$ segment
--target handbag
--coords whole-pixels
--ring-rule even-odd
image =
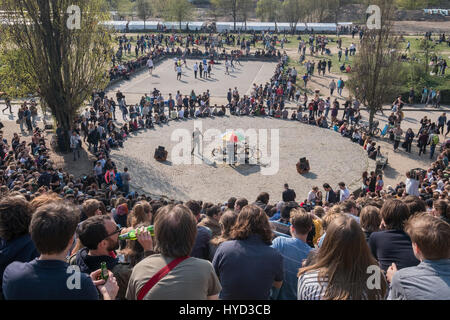
[[[185,260],[189,258],[189,256],[184,256],[186,257],[180,257],[175,259],[160,270],[151,278],[148,281],[139,291],[138,293],[137,300],[143,300],[143,299],[148,292],[165,276],[172,270],[180,263]]]

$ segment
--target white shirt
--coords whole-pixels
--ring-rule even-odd
[[[333,81],[332,81],[329,86],[329,88],[334,90],[335,88],[336,90],[336,83]]]
[[[418,187],[419,187],[419,181],[414,179],[407,178],[405,182],[406,188],[406,193],[409,195],[418,196],[420,195]]]
[[[152,59],[149,59],[147,63],[147,67],[153,67],[153,63]]]
[[[70,145],[72,149],[76,148],[79,140],[81,140],[79,135],[72,135],[70,138]]]
[[[102,174],[103,170],[101,166],[95,166],[94,169],[94,171],[97,176]]]
[[[308,194],[307,201],[307,202],[311,202],[315,201],[316,197],[315,193],[313,193],[315,192],[311,190]]]
[[[437,188],[438,186],[437,190],[439,191],[443,191],[444,189],[445,184],[444,183],[442,179],[440,179],[437,183]]]
[[[341,188],[340,193],[340,202],[342,202],[346,200],[350,197],[350,193],[348,189],[349,188],[345,188],[343,191]]]
[[[193,67],[194,71],[198,71],[198,66],[196,62]]]

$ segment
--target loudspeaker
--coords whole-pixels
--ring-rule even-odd
[[[309,161],[305,158],[300,158],[299,162],[296,164],[296,168],[299,174],[303,174],[308,172],[310,170]]]
[[[168,154],[164,147],[160,146],[159,145],[158,149],[155,149],[155,153],[154,156],[155,160],[160,161],[166,161]]]

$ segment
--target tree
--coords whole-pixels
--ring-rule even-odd
[[[99,10],[104,3],[100,0],[3,0],[9,25],[5,28],[0,39],[3,52],[9,52],[8,56],[17,67],[11,68],[11,78],[26,80],[21,85],[31,92],[37,92],[42,103],[47,106],[55,120],[60,134],[59,144],[60,150],[65,151],[69,150],[69,132],[72,128],[77,112],[88,98],[94,89],[103,88],[108,82],[106,71],[113,53],[111,35],[108,29],[100,23],[109,17]],[[71,23],[77,20],[68,9],[72,4],[80,7],[81,20],[79,25]]]
[[[254,4],[252,0],[240,0],[239,2],[239,6],[238,11],[241,15],[244,23],[245,25],[245,31],[247,26],[246,24],[248,19],[249,12],[250,13],[254,8]]]
[[[153,0],[153,15],[156,17],[161,18],[165,16],[165,13],[167,9],[167,1],[165,0]]]
[[[281,7],[282,13],[282,17],[290,24],[290,28],[293,35],[294,33],[297,25],[300,19],[304,19],[306,11],[305,4],[303,0],[285,0],[282,5]]]
[[[329,0],[327,4],[328,6],[328,10],[333,14],[334,18],[334,22],[337,24],[339,21],[339,14],[343,6],[347,5],[348,4],[356,2],[353,0]]]
[[[432,42],[426,38],[423,38],[420,43],[419,46],[419,47],[422,51],[424,55],[425,63],[425,71],[428,76],[429,74],[429,70],[430,56],[432,56],[435,52],[434,53],[434,48],[435,48]]]
[[[192,17],[193,11],[193,7],[188,0],[167,0],[164,9],[163,16],[168,20],[172,19],[179,22],[179,27],[181,31],[182,25],[180,24],[188,18]]]
[[[3,48],[0,53],[0,92],[5,92],[12,97],[22,97],[27,96],[30,94],[36,94],[35,87],[33,80],[28,73],[24,69],[26,56],[21,50]]]
[[[366,30],[360,45],[359,52],[354,62],[348,83],[350,90],[366,107],[369,113],[369,125],[372,129],[375,112],[382,109],[383,104],[388,99],[393,98],[398,92],[402,83],[402,66],[399,62],[399,57],[400,51],[398,47],[399,39],[391,33],[392,23],[393,5],[391,0],[377,0],[373,2],[381,8],[381,29]]]
[[[137,16],[144,21],[144,32],[146,28],[146,22],[149,17],[151,17],[152,11],[152,5],[150,1],[151,0],[136,0],[135,7],[136,13],[137,11]]]
[[[103,6],[105,10],[111,10],[109,11],[117,10],[118,8],[118,6],[119,0],[107,0],[104,2],[104,6]]]
[[[234,32],[236,29],[236,23],[238,16],[239,12],[240,4],[239,4],[241,0],[211,0],[212,5],[216,8],[220,9],[224,14],[232,16],[234,24]]]
[[[311,22],[312,21],[322,22],[327,11],[329,7],[329,5],[328,1],[335,1],[333,0],[303,0],[301,4],[302,8],[308,13],[305,15],[309,16]]]
[[[217,21],[220,16],[222,16],[223,12],[219,6],[218,7],[218,3],[211,0],[210,7],[209,11],[212,16],[213,16],[215,22],[216,21]]]
[[[423,9],[427,6],[430,1],[424,0],[396,0],[396,3],[399,7],[410,10]]]
[[[277,22],[279,18],[280,12],[281,2],[278,0],[259,0],[257,4],[256,11],[256,15],[263,21],[275,22],[275,29],[277,29]]]
[[[123,19],[126,17],[133,16],[133,3],[129,0],[117,0],[117,12],[119,16]]]

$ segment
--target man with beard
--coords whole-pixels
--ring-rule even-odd
[[[124,299],[131,270],[127,265],[119,263],[114,251],[119,248],[119,242],[118,238],[121,230],[111,217],[104,215],[91,217],[84,221],[78,228],[77,233],[79,239],[84,247],[69,259],[69,264],[78,266],[81,272],[89,274],[101,268],[101,263],[105,262],[108,270],[112,272],[119,286],[119,291],[117,295],[117,299]]]

